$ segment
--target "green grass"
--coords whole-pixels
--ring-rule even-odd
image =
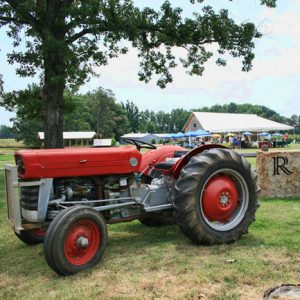
[[[4,164],[14,164],[14,159],[13,154],[0,154],[0,171],[3,168]]]
[[[300,261],[299,253],[300,249],[300,199],[285,200],[281,199],[274,200],[262,199],[256,222],[251,225],[249,233],[233,244],[207,247],[193,245],[179,230],[176,225],[157,228],[151,228],[144,226],[137,221],[109,226],[109,238],[105,254],[101,262],[94,267],[73,276],[64,278],[57,275],[48,267],[44,258],[42,245],[30,247],[19,241],[6,223],[6,210],[3,171],[0,172],[0,299],[149,299],[211,299],[215,300],[234,299],[261,299],[263,293],[267,288],[284,283],[299,283]]]
[[[24,147],[24,146],[23,142],[18,142],[14,139],[0,139],[0,148],[17,148]]]

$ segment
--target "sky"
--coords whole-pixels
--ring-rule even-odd
[[[192,109],[217,104],[223,105],[231,102],[264,105],[289,118],[293,114],[300,115],[300,0],[278,0],[278,6],[274,9],[261,6],[259,0],[206,0],[205,4],[212,5],[215,9],[228,8],[231,17],[240,22],[247,21],[253,21],[264,35],[261,39],[256,40],[255,58],[251,72],[241,72],[242,65],[239,59],[228,58],[226,67],[220,67],[215,64],[214,57],[206,64],[203,76],[188,76],[184,68],[178,67],[172,72],[174,81],[164,89],[159,88],[154,81],[146,84],[138,80],[139,62],[136,51],[132,49],[126,54],[110,61],[108,65],[94,70],[101,75],[92,79],[79,89],[82,93],[101,87],[112,90],[115,94],[118,102],[133,101],[141,111],[147,109],[157,111],[161,110],[168,112],[176,108]],[[3,74],[5,92],[26,88],[29,83],[38,82],[38,78],[19,78],[15,73],[15,65],[9,65],[6,61],[6,55],[13,50],[11,40],[6,36],[5,29],[0,29],[0,74]],[[171,0],[172,5],[183,7],[184,15],[190,17],[193,11],[200,11],[202,4],[193,5],[187,0]],[[158,9],[163,2],[162,0],[154,0],[150,1],[134,0],[136,4],[141,7],[150,6]],[[9,119],[14,116],[0,107],[0,124],[11,125]]]

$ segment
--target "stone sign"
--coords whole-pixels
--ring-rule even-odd
[[[265,197],[300,197],[300,151],[280,151],[268,152],[258,151],[256,161],[256,169],[258,176],[258,182],[260,186],[261,190],[260,196]]]

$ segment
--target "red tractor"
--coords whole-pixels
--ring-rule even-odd
[[[154,226],[177,223],[184,234],[195,243],[208,244],[220,244],[234,242],[247,232],[249,226],[255,219],[255,213],[259,203],[257,199],[258,188],[255,173],[251,171],[250,163],[235,152],[218,145],[206,145],[187,152],[184,148],[177,146],[165,146],[158,148],[152,145],[131,139],[125,139],[127,143],[135,144],[136,148],[129,146],[102,148],[79,148],[17,151],[15,155],[16,167],[9,165],[5,166],[8,218],[18,238],[27,244],[32,245],[44,242],[44,255],[49,266],[58,274],[69,275],[95,265],[101,258],[105,250],[107,238],[107,224],[129,221],[137,219],[145,225]],[[141,148],[150,148],[143,154],[139,153]]]

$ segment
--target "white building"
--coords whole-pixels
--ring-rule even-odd
[[[243,132],[246,131],[256,132],[269,131],[275,131],[282,130],[286,131],[295,129],[291,126],[290,126],[263,118],[258,116],[254,114],[247,114],[225,113],[201,112],[193,112],[184,126],[183,131],[186,132],[191,131],[195,131],[199,129],[202,129],[211,133]]]
[[[63,136],[64,144],[65,147],[78,146],[87,146],[92,145],[92,142],[94,137],[96,133],[94,132],[63,132]],[[41,140],[44,140],[44,132],[38,132],[38,134],[37,138]]]

